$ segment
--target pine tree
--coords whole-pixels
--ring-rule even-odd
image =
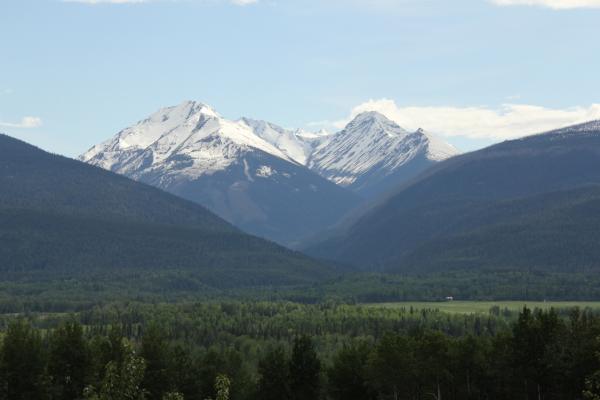
[[[157,325],[151,324],[145,333],[142,339],[140,356],[144,358],[146,365],[143,383],[143,387],[147,390],[147,396],[149,400],[160,400],[163,394],[169,390],[170,385],[168,373],[168,362],[167,357],[168,353],[168,349],[163,332]]]
[[[329,394],[333,400],[364,400],[373,399],[374,397],[367,381],[367,363],[370,352],[370,347],[362,343],[354,346],[344,347],[334,358],[332,367],[328,371]]]
[[[6,332],[0,356],[0,376],[2,380],[0,398],[11,400],[21,400],[44,399],[46,394],[44,370],[45,362],[40,335],[25,322],[20,320],[10,324]]]
[[[80,398],[84,389],[89,369],[89,353],[86,341],[83,336],[83,330],[80,324],[73,322],[68,322],[56,330],[51,337],[48,365],[48,369],[51,385],[51,390],[53,399],[62,400],[68,400]]]
[[[321,364],[314,347],[312,340],[306,336],[295,338],[290,365],[290,387],[293,400],[316,400],[320,398],[321,381],[320,378]]]
[[[289,362],[286,357],[285,353],[282,348],[278,348],[268,353],[259,363],[258,368],[259,377],[257,391],[257,398],[264,400],[287,400],[291,398],[290,389],[290,383]]]

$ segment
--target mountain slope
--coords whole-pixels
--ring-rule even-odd
[[[450,234],[442,235],[416,248],[403,262],[405,266],[403,270],[411,269],[420,272],[435,270],[477,269],[483,267],[494,270],[511,269],[577,273],[596,272],[600,267],[600,229],[600,185],[592,185],[569,190],[547,193],[522,199],[495,202],[493,205],[472,210],[459,227],[455,226]]]
[[[131,271],[143,271],[149,276],[156,273],[184,271],[192,274],[204,284],[216,287],[225,287],[312,282],[332,273],[328,267],[269,242],[243,233],[202,207],[151,187],[77,161],[50,154],[8,136],[0,135],[0,269],[5,280],[21,277],[36,279],[58,279],[62,276],[84,277],[102,274],[114,280]]]
[[[367,198],[372,198],[391,189],[415,176],[433,164],[458,154],[456,149],[422,130],[408,132],[378,112],[367,112],[359,115],[347,125],[344,130],[326,139],[315,148],[307,162],[308,167],[330,180]]]
[[[416,270],[426,265],[429,270],[446,269],[443,252],[434,243],[450,243],[453,237],[471,232],[483,231],[510,222],[515,229],[519,228],[524,239],[532,227],[541,223],[527,223],[527,213],[519,214],[512,219],[506,213],[494,213],[511,205],[517,209],[537,195],[540,207],[545,196],[549,196],[547,208],[540,208],[540,217],[548,226],[558,226],[569,212],[568,207],[554,204],[551,193],[600,184],[600,123],[593,122],[513,141],[506,142],[475,152],[452,158],[431,168],[419,177],[364,213],[355,217],[354,222],[325,241],[310,248],[310,253],[360,265],[366,268],[393,269],[399,271]],[[469,261],[471,266],[484,267],[489,259],[483,248],[491,249],[491,241],[474,252],[480,256]],[[577,268],[595,257],[581,246],[581,256],[574,266],[572,262],[564,268]],[[453,247],[454,254],[467,254],[465,247],[477,242],[478,234],[473,233],[469,240],[461,240],[463,248]],[[536,248],[531,241],[523,241],[528,246],[519,253],[524,260],[533,259]],[[563,239],[559,228],[549,242],[547,237],[545,243],[555,243]],[[509,257],[505,257],[503,262],[493,263],[497,268],[501,264],[506,267]],[[493,240],[492,230],[487,230],[489,240]],[[440,254],[426,254],[436,250]],[[583,227],[579,234],[585,234]]]
[[[334,223],[361,200],[357,196],[308,170],[293,158],[300,157],[309,145],[298,140],[297,135],[267,123],[246,119],[235,121],[226,120],[204,104],[188,101],[178,106],[163,109],[132,127],[122,131],[109,141],[94,147],[81,156],[81,160],[155,186],[201,204],[246,231],[285,244],[291,244],[303,237]]]

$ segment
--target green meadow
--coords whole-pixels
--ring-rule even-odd
[[[366,305],[370,307],[399,308],[412,308],[416,310],[423,309],[431,309],[446,312],[463,314],[478,313],[488,313],[492,307],[498,306],[501,310],[506,309],[517,311],[525,307],[532,309],[538,308],[541,309],[548,309],[552,308],[559,309],[565,309],[578,307],[581,308],[600,309],[600,302],[554,301],[545,302],[541,301],[448,301],[444,302],[403,302],[381,303],[371,303]]]

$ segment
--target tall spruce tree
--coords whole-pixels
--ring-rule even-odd
[[[320,372],[321,370],[321,364],[312,341],[308,336],[303,336],[295,338],[290,364],[290,387],[293,400],[316,400],[320,398],[321,386]]]
[[[46,379],[44,372],[46,362],[39,333],[31,328],[29,324],[20,320],[10,324],[5,335],[0,356],[0,378],[2,382],[0,386],[0,398],[8,400],[22,400],[43,399],[47,398],[45,385]]]
[[[259,379],[257,385],[257,399],[264,400],[287,400],[291,399],[290,382],[289,362],[282,348],[278,348],[269,352],[259,363],[258,367]]]
[[[90,367],[90,358],[87,343],[83,336],[83,330],[81,325],[76,322],[67,322],[56,330],[51,336],[49,346],[48,371],[51,387],[52,398],[58,400],[69,400],[81,398],[83,392]]]
[[[140,356],[144,358],[146,365],[143,382],[143,386],[147,392],[147,398],[150,400],[158,400],[162,399],[163,394],[168,392],[170,388],[168,369],[168,348],[163,330],[157,324],[150,324],[142,339]]]
[[[356,345],[345,347],[337,353],[334,358],[332,367],[328,371],[328,378],[329,396],[334,400],[368,400],[376,398],[375,394],[368,383],[367,370],[367,364],[371,348],[366,343],[361,343]]]

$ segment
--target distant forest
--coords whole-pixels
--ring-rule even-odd
[[[596,273],[555,273],[540,271],[460,271],[439,273],[400,275],[376,273],[340,273],[335,277],[312,283],[265,285],[260,270],[247,270],[240,274],[228,269],[217,271],[213,274],[205,270],[196,271],[172,269],[143,271],[110,269],[106,270],[87,271],[88,275],[71,273],[60,274],[55,271],[45,271],[4,273],[0,280],[0,313],[53,312],[73,312],[91,309],[99,304],[130,301],[154,303],[164,302],[177,303],[193,301],[259,300],[268,301],[290,301],[306,304],[313,304],[334,301],[348,304],[405,301],[439,301],[450,295],[458,300],[591,301],[600,300],[600,275]],[[254,271],[263,285],[254,285],[245,277]]]
[[[180,305],[131,304],[126,306],[106,306],[76,314],[48,314],[5,316],[0,319],[2,331],[0,353],[0,399],[186,400],[294,400],[507,399],[600,399],[600,316],[590,310],[523,310],[518,313],[494,308],[488,314],[454,315],[428,310],[369,308],[337,304],[303,305],[292,303],[256,303],[229,302]]]

